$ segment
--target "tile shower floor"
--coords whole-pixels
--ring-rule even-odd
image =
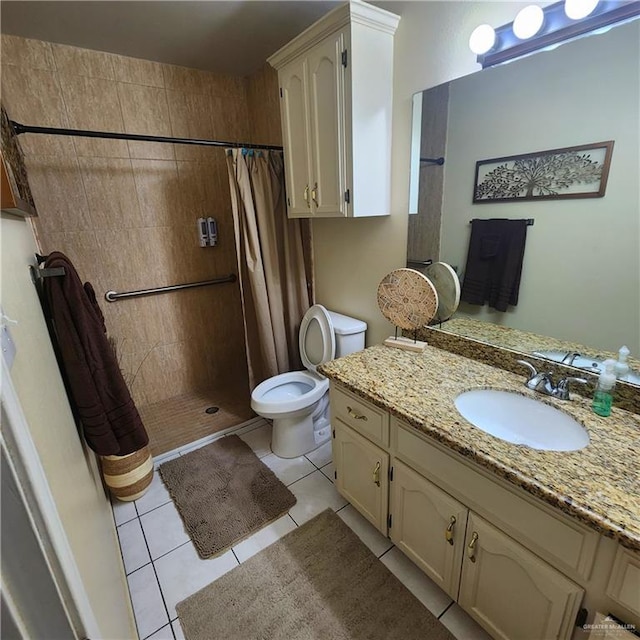
[[[332,462],[330,442],[310,454],[289,460],[276,457],[270,450],[271,425],[263,422],[240,436],[289,488],[297,498],[297,504],[284,516],[216,558],[205,560],[200,559],[157,472],[149,491],[139,500],[132,503],[114,503],[114,514],[140,640],[178,640],[184,637],[175,609],[177,603],[212,582],[279,538],[330,506],[400,581],[460,640],[491,640],[488,635],[438,587],[339,495],[333,484],[334,467]],[[176,452],[162,455],[155,466],[180,454]]]

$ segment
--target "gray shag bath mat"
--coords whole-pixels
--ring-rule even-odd
[[[455,640],[449,632],[404,586],[374,555],[333,511],[326,510],[314,519],[290,533],[203,589],[178,604],[176,608],[185,637],[189,640],[210,640],[214,638],[229,640],[306,640],[324,638],[335,640],[373,639],[396,640]]]
[[[159,469],[162,478],[183,520],[185,526],[201,558],[208,558],[221,553],[240,541],[282,516],[296,503],[296,498],[265,464],[260,461],[248,445],[237,436],[229,436],[162,464]]]

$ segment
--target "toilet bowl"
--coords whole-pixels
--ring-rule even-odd
[[[307,370],[283,373],[268,379],[256,386],[251,395],[251,406],[256,413],[273,421],[271,449],[277,456],[285,458],[297,457],[317,448],[330,439],[331,433],[329,418],[329,381],[315,370],[319,364],[364,348],[364,335],[366,323],[325,309],[322,305],[314,305],[306,313],[301,323],[299,334],[299,344],[301,359]]]

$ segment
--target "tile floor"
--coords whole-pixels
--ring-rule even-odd
[[[175,609],[176,604],[196,591],[209,584],[279,538],[329,507],[336,511],[370,549],[445,626],[460,640],[491,640],[488,635],[440,589],[340,496],[333,485],[333,467],[330,442],[310,454],[291,460],[277,458],[270,450],[271,426],[265,422],[240,436],[289,488],[297,498],[297,504],[286,515],[216,558],[201,560],[183,527],[181,520],[157,472],[149,491],[135,503],[114,503],[114,514],[140,640],[179,640],[184,638]],[[156,461],[156,465],[180,454],[176,452],[163,455]]]

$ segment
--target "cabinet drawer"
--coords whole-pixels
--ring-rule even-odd
[[[330,390],[330,404],[331,418],[337,418],[373,442],[386,447],[389,443],[389,414],[383,410],[375,406],[347,391],[337,387],[332,383]]]
[[[640,555],[624,548],[618,547],[610,580],[607,589],[607,595],[636,615],[640,615]]]
[[[555,514],[541,506],[534,505],[527,497],[518,495],[511,489],[489,478],[482,473],[471,468],[468,463],[460,461],[454,453],[449,454],[417,435],[413,428],[393,417],[391,445],[397,456],[447,492],[461,500],[470,508],[482,514],[504,531],[521,542],[528,548],[566,573],[583,578],[588,578],[592,568],[599,538],[598,534],[575,521]]]

